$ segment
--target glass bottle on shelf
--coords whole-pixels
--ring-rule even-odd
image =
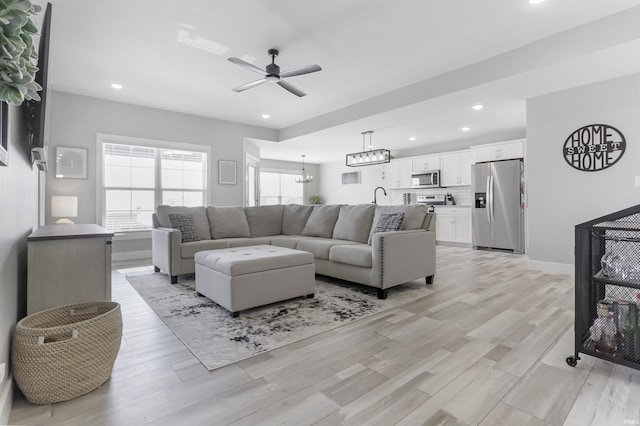
[[[614,310],[614,314],[615,332],[613,340],[613,356],[618,356],[622,357],[624,354],[624,338],[621,331],[620,322],[620,307],[618,302],[614,302],[613,305]]]
[[[623,327],[622,331],[624,338],[624,357],[629,360],[634,361],[640,361],[640,328],[638,324],[638,308],[636,304],[630,302],[627,319]]]

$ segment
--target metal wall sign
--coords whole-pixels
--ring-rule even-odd
[[[624,136],[619,130],[612,126],[604,124],[591,124],[580,128],[571,133],[567,138],[564,144],[563,153],[565,160],[571,167],[583,171],[598,171],[610,167],[620,160],[624,153],[626,148],[626,141]]]

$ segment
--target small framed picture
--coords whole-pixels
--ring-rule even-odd
[[[232,185],[236,184],[236,168],[237,164],[236,161],[219,160],[219,184],[225,184]]]
[[[343,185],[352,184],[359,184],[361,183],[360,178],[360,173],[361,172],[357,171],[356,172],[352,172],[342,173],[342,183]]]
[[[56,149],[56,178],[87,179],[87,149],[57,146]]]

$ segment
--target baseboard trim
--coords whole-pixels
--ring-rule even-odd
[[[112,262],[120,262],[132,260],[145,259],[152,259],[152,250],[140,250],[138,251],[132,251],[112,253]]]
[[[4,425],[9,423],[9,419],[12,405],[12,398],[13,394],[12,390],[13,386],[12,387],[13,381],[10,373],[4,383],[0,384],[0,424]]]
[[[552,274],[564,274],[573,275],[575,271],[575,266],[572,264],[568,264],[551,262],[532,260],[528,260],[528,268]]]

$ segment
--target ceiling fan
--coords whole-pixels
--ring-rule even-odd
[[[263,78],[234,88],[233,91],[240,92],[244,91],[262,84],[266,82],[274,82],[290,92],[300,97],[306,96],[306,93],[292,84],[282,78],[291,77],[320,71],[321,67],[317,65],[310,65],[292,69],[280,73],[280,67],[275,64],[275,57],[279,55],[279,50],[275,49],[269,49],[268,53],[272,58],[272,62],[266,66],[266,70],[261,69],[241,59],[234,57],[228,58],[229,61],[242,67],[265,76]]]

